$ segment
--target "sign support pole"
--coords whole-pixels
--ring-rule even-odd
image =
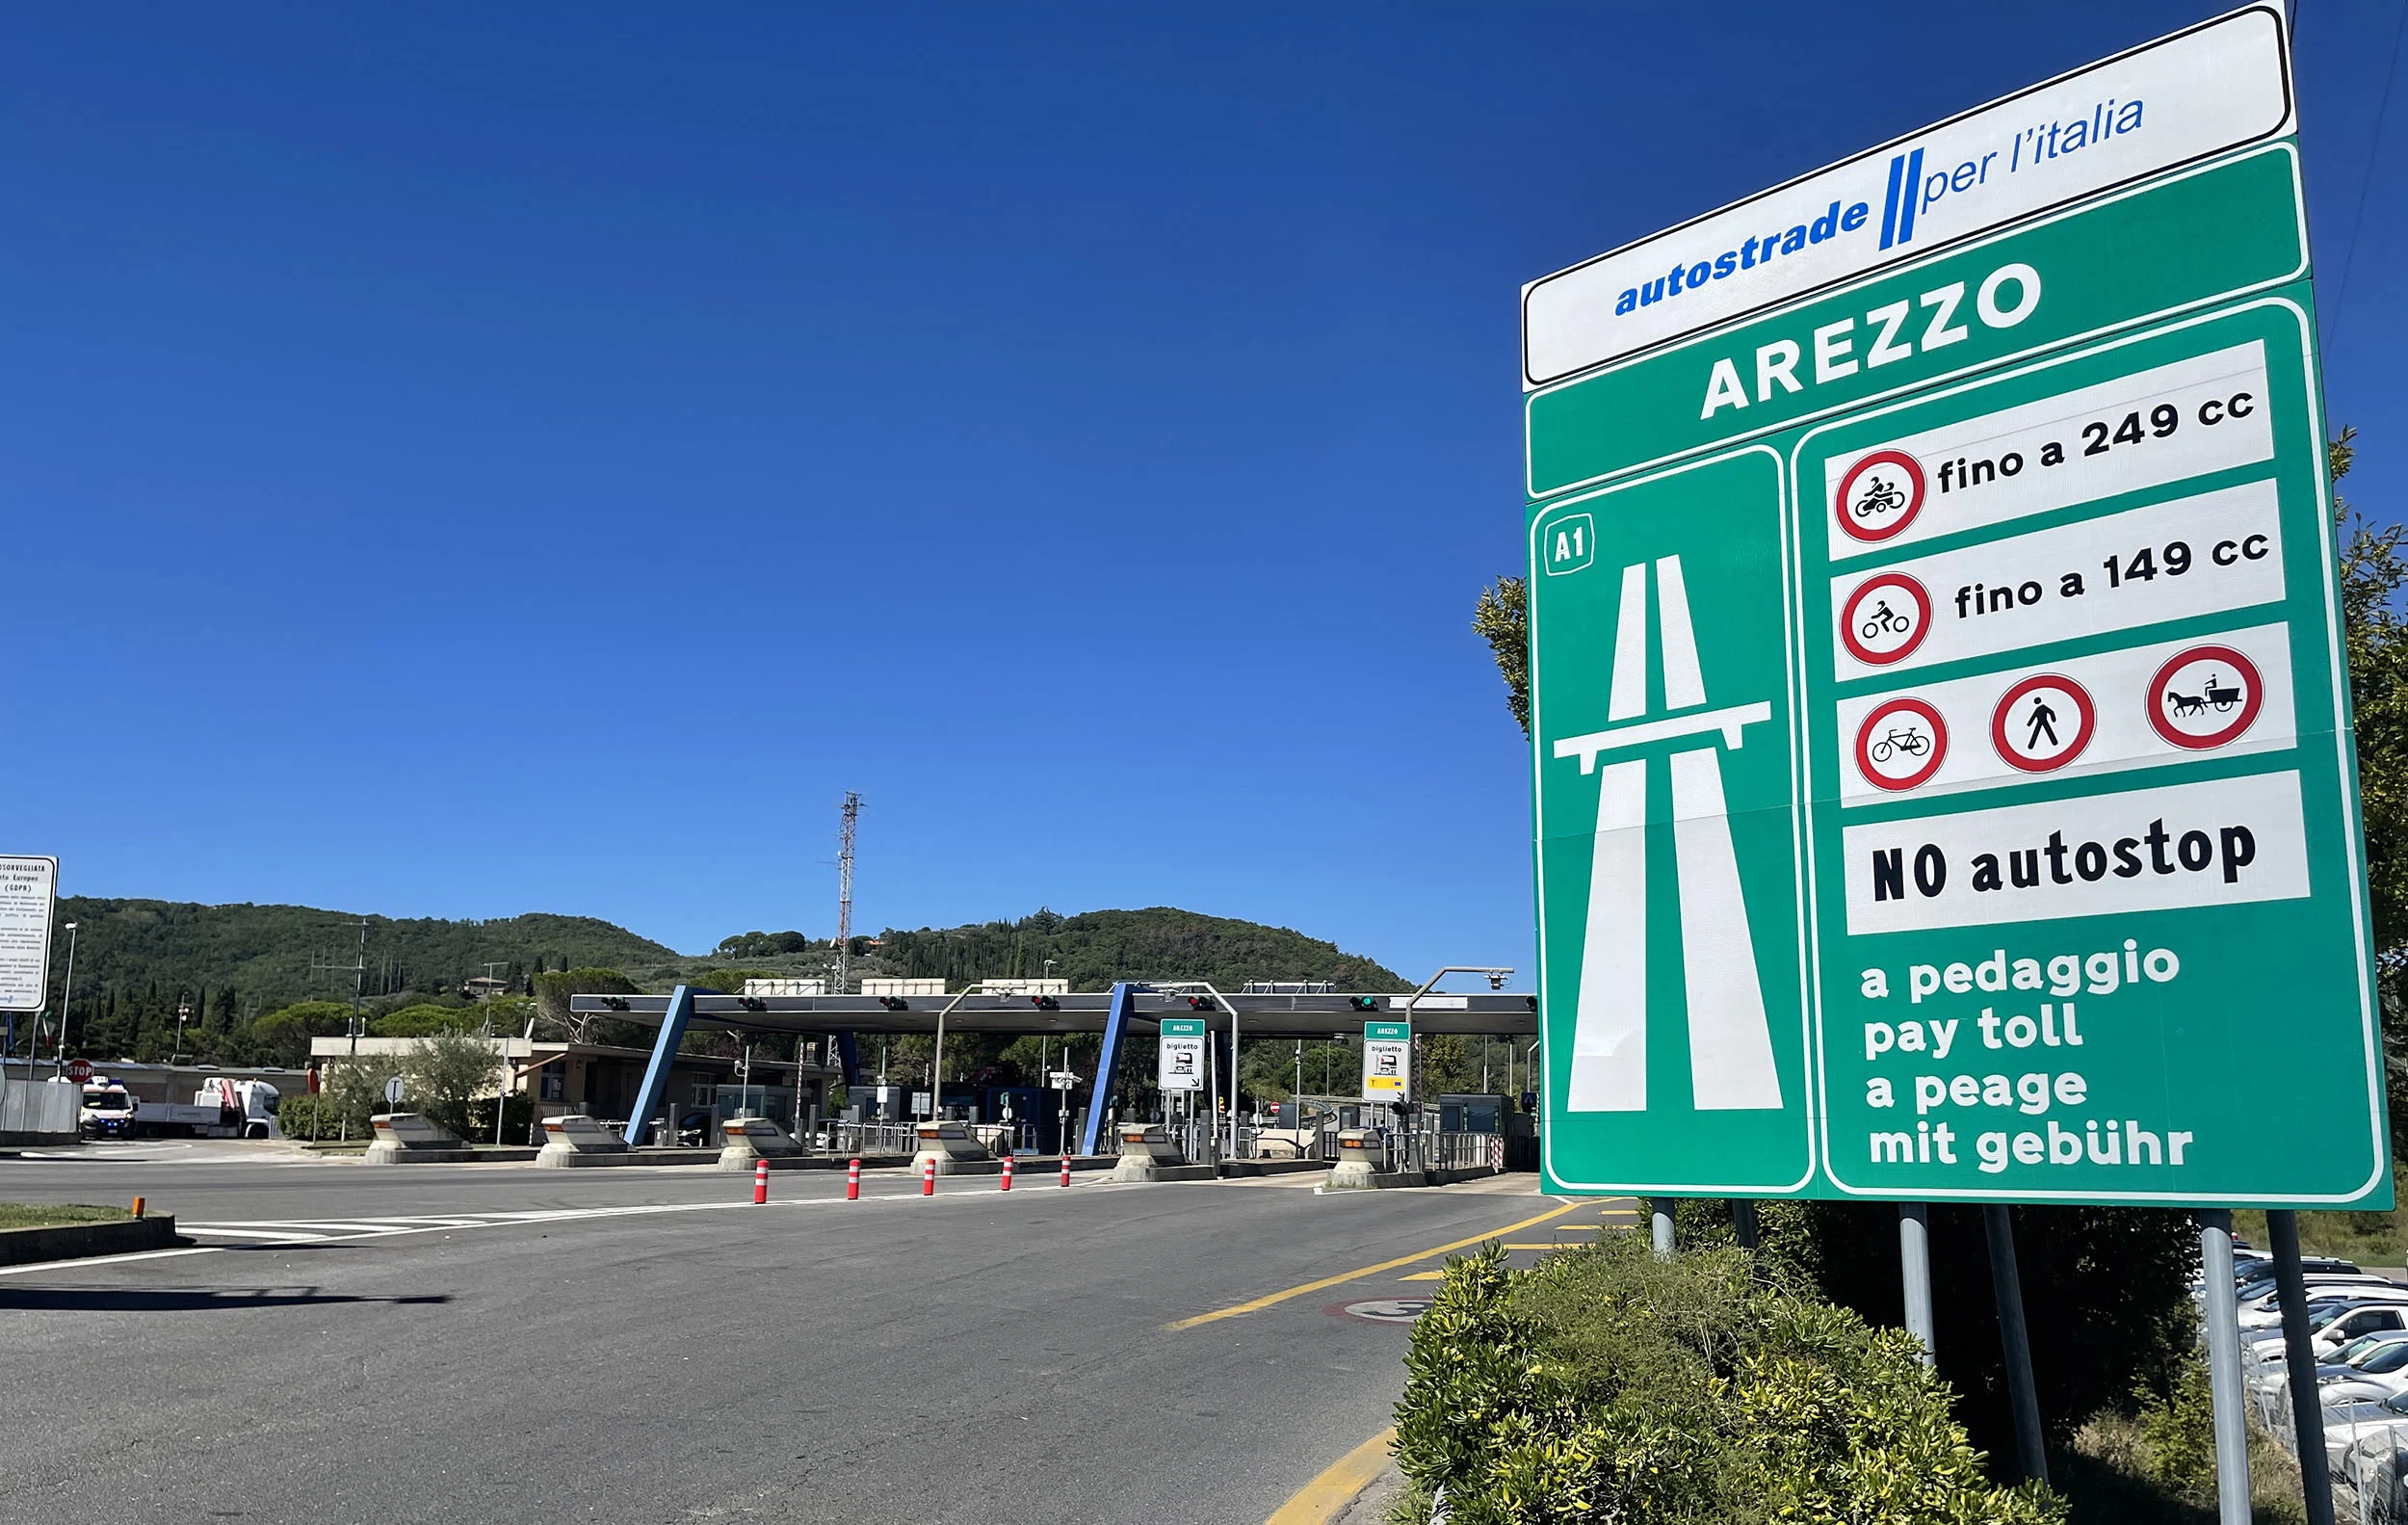
[[[2268,1211],[2267,1216],[2297,1438],[2297,1451],[2309,1525],[2334,1525],[2328,1458],[2325,1450],[2321,1406],[2318,1400],[2316,1357],[2311,1346],[2295,1211]]]
[[[1673,1257],[1675,1248],[1674,1225],[1674,1198],[1659,1196],[1650,1199],[1653,1250],[1657,1259],[1667,1260]]]
[[[1731,1204],[1735,1242],[1741,1249],[1752,1250],[1758,1249],[1760,1237],[1757,1204],[1753,1198],[1733,1198]]]
[[[2231,1219],[2230,1210],[2212,1209],[2199,1212],[2208,1345],[2217,1481],[2219,1525],[2251,1525],[2252,1514]]]
[[[2028,1479],[2047,1484],[2046,1461],[2009,1211],[2004,1204],[1984,1204],[1983,1214],[2021,1468]]]
[[[1899,1231],[1905,1326],[1923,1346],[1922,1363],[1929,1370],[1935,1365],[1936,1341],[1928,1243],[1928,1204],[1912,1202],[1898,1205]]]

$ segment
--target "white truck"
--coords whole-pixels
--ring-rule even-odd
[[[140,1100],[118,1082],[96,1075],[84,1085],[79,1122],[86,1138],[158,1136],[260,1139],[282,1137],[274,1116],[280,1094],[276,1088],[263,1081],[212,1077],[195,1093],[192,1105]]]

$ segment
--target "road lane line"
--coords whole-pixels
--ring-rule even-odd
[[[1392,1426],[1356,1448],[1315,1478],[1269,1517],[1265,1525],[1322,1525],[1358,1497],[1386,1465],[1397,1432]]]
[[[1581,1204],[1574,1202],[1517,1223],[1414,1253],[1320,1279],[1215,1311],[1173,1322],[1165,1328],[1178,1330],[1254,1312],[1301,1296],[1401,1267],[1435,1256],[1508,1235],[1574,1211]]]

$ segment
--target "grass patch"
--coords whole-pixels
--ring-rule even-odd
[[[2300,1211],[2297,1216],[2303,1254],[2343,1256],[2363,1266],[2399,1266],[2408,1262],[2408,1225],[2402,1224],[2400,1209],[2385,1212]],[[2236,1209],[2234,1216],[2236,1235],[2257,1249],[2271,1249],[2264,1212]]]
[[[2052,1456],[2052,1480],[2071,1502],[2070,1525],[2215,1525],[2217,1514],[2212,1436],[2182,1433],[2204,1426],[2205,1414],[2168,1416],[2163,1408],[2137,1418],[2109,1413],[2094,1417],[2076,1433],[2071,1451]],[[2250,1514],[2255,1525],[2306,1525],[2302,1480],[2295,1461],[2252,1414],[2249,1427]],[[2170,1407],[2178,1411],[2194,1407],[2199,1401],[2179,1395]]]
[[[32,1204],[0,1202],[0,1230],[77,1225],[129,1221],[132,1215],[127,1209],[75,1204]]]

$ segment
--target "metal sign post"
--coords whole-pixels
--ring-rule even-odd
[[[1537,281],[1524,289],[1531,680],[1547,1191],[1608,1195],[2381,1209],[2393,1196],[2292,87],[2282,10],[2260,3],[2022,92]],[[2027,1372],[2006,1235],[1994,1231],[2009,1372]],[[2036,1407],[2019,1377],[2020,1449],[2037,1476]],[[1922,1236],[1902,1222],[1901,1266],[1911,1281]]]

